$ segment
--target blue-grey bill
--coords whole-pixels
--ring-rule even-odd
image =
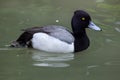
[[[91,21],[88,26],[90,28],[97,31],[101,31],[102,29],[96,25]]]

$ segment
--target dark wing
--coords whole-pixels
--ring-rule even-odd
[[[59,39],[60,40],[66,42],[70,44],[74,42],[74,38],[72,34],[70,33],[72,32],[70,32],[65,28],[61,26],[58,26],[53,25],[49,26],[41,27],[36,27],[28,28],[23,30],[24,32],[19,36],[17,40],[12,42],[10,46],[13,47],[26,47],[24,46],[32,47],[31,42],[31,40],[35,32],[36,33],[41,32],[49,34],[49,35]]]
[[[40,27],[36,27],[25,29],[24,31],[33,35],[34,33],[41,32],[49,34],[49,35],[59,39],[65,42],[69,43],[69,44],[74,42],[74,38],[72,34],[65,28],[61,26],[51,25],[50,26]]]

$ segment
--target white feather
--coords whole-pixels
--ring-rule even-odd
[[[31,39],[33,48],[40,50],[46,51],[49,52],[58,52],[67,53],[75,51],[74,50],[74,43],[69,44],[65,42],[53,37],[48,35],[49,34],[43,33],[35,33],[33,36],[32,41]]]

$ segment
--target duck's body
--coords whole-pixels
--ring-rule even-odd
[[[67,29],[61,26],[51,25],[43,27],[35,27],[24,30],[25,31],[16,41],[22,45],[17,45],[18,46],[25,46],[32,47],[36,49],[45,51],[50,52],[60,52],[64,53],[73,52],[74,50],[74,38],[72,34],[68,31],[67,30]]]
[[[85,12],[81,10],[78,10],[77,12],[76,10],[72,19],[71,25],[72,25],[73,32],[68,31],[67,29],[61,26],[53,25],[51,25],[43,27],[37,27],[29,28],[24,30],[24,34],[23,32],[18,39],[13,43],[12,44],[11,46],[16,47],[23,46],[23,47],[25,46],[32,47],[36,49],[45,51],[50,52],[60,52],[64,53],[75,52],[81,51],[87,49],[89,45],[89,40],[86,33],[85,28],[87,28],[93,26],[92,28],[98,30],[100,30],[100,28],[99,28],[92,23],[91,20],[90,16]],[[94,27],[96,28],[93,28]]]

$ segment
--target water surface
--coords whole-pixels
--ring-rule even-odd
[[[0,80],[119,80],[120,78],[120,44],[120,1],[118,0],[72,0],[74,1],[66,0],[32,0],[34,1],[26,0],[0,0],[0,55]],[[88,29],[87,28],[87,33],[89,37],[91,42],[91,46],[86,50],[75,54],[71,53],[67,54],[57,53],[59,54],[52,53],[48,53],[32,49],[22,48],[8,48],[7,46],[10,42],[14,40],[19,36],[21,32],[20,30],[26,28],[28,28],[34,26],[40,26],[52,24],[61,25],[67,27],[70,31],[71,29],[71,18],[73,14],[73,12],[78,9],[82,9],[85,10],[91,15],[92,19],[96,25],[100,26],[103,30],[102,32],[98,32]]]

